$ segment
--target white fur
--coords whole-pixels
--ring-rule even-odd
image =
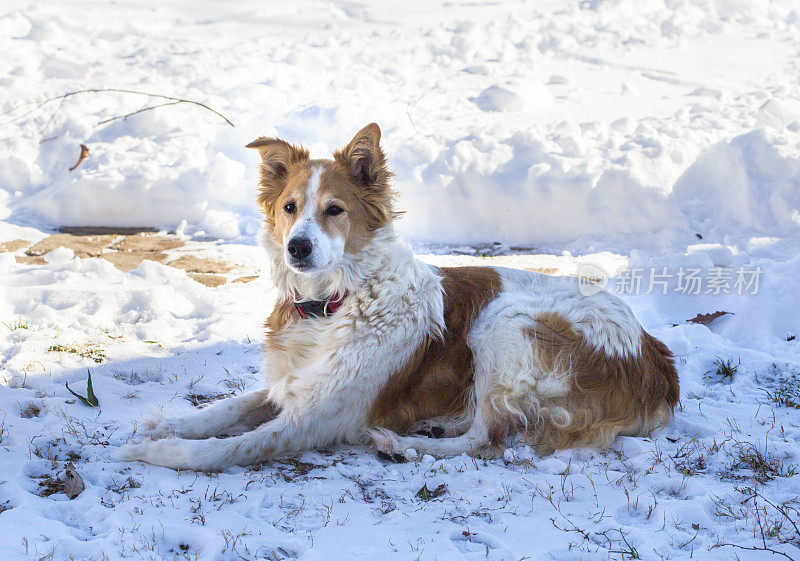
[[[499,308],[516,305],[520,309],[532,308],[558,314],[572,323],[574,328],[593,346],[605,350],[610,356],[625,357],[639,355],[641,346],[642,329],[628,306],[621,300],[609,292],[603,291],[590,295],[584,295],[579,291],[578,279],[571,277],[559,277],[513,269],[497,268],[503,280],[505,301],[492,303]]]

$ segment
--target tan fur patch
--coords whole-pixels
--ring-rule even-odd
[[[307,199],[307,189],[313,174],[313,169],[316,165],[320,165],[324,162],[306,161],[288,166],[284,179],[284,187],[276,197],[272,206],[271,217],[266,223],[271,226],[271,231],[275,240],[282,243],[295,223],[303,215],[306,206],[311,203]],[[284,207],[289,201],[297,206],[294,213],[285,212]]]
[[[369,414],[369,423],[401,432],[406,431],[414,422],[435,417],[458,415],[467,404],[473,385],[473,372],[472,353],[467,344],[467,337],[475,318],[498,293],[502,287],[501,277],[493,268],[485,267],[440,268],[443,281],[446,332],[443,339],[428,338],[422,346],[416,351],[407,365],[392,377],[376,399]]]
[[[277,334],[284,328],[296,312],[293,301],[289,297],[277,302],[265,323],[267,345],[271,346],[274,348],[278,346],[277,340],[278,338]]]
[[[258,205],[263,211],[268,229],[274,227],[275,206],[278,198],[284,190],[287,184],[287,175],[290,169],[298,164],[309,160],[309,153],[305,148],[292,145],[280,139],[260,137],[245,147],[258,149],[262,159],[260,186],[258,197]]]
[[[563,397],[550,397],[539,404],[539,423],[530,429],[534,445],[548,449],[558,449],[573,446],[608,446],[618,434],[644,434],[668,420],[678,400],[678,379],[671,353],[663,343],[643,331],[640,355],[626,358],[610,357],[603,350],[591,347],[566,319],[556,313],[544,313],[539,315],[536,327],[530,331],[538,368],[549,373],[563,371],[569,390]]]

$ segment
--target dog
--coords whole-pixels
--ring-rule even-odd
[[[261,238],[280,297],[267,321],[263,370],[265,388],[219,401],[180,418],[154,416],[145,423],[148,439],[120,447],[117,457],[179,469],[218,470],[341,443],[370,446],[382,457],[400,461],[417,453],[445,457],[467,453],[486,458],[502,457],[509,439],[519,435],[541,455],[571,446],[607,448],[618,435],[645,435],[671,418],[679,396],[679,381],[669,349],[642,329],[627,305],[611,293],[581,291],[577,279],[495,267],[436,267],[420,262],[395,231],[392,179],[380,142],[381,130],[374,122],[360,130],[348,145],[325,160],[311,159],[307,150],[280,139],[261,137],[246,146],[259,150],[262,162],[258,203],[265,217]]]

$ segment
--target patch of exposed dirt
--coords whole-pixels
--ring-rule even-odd
[[[103,254],[101,257],[112,263],[118,269],[124,272],[128,272],[137,268],[142,261],[145,259],[163,263],[167,260],[167,254],[155,251],[116,251]]]
[[[135,234],[125,236],[115,241],[110,247],[112,252],[104,253],[102,257],[111,262],[120,270],[126,272],[136,269],[143,260],[149,260],[164,263],[168,256],[165,251],[182,247],[184,244],[180,239],[156,236],[148,232],[140,232]]]
[[[19,239],[6,242],[0,243],[0,252],[13,252],[26,247],[30,246],[34,242]]]
[[[240,277],[233,280],[232,282],[237,283],[248,283],[253,281],[259,278],[258,276],[243,276],[245,277]]]
[[[227,278],[217,275],[209,274],[191,273],[187,274],[194,280],[206,286],[210,287],[214,287],[222,285],[227,282]]]
[[[43,257],[39,256],[19,255],[15,257],[16,262],[21,264],[38,265],[45,265],[47,264]]]
[[[184,247],[184,242],[174,237],[155,235],[155,230],[142,228],[74,227],[60,229],[60,233],[54,234],[35,244],[24,240],[14,240],[0,244],[0,251],[15,251],[28,247],[24,255],[15,256],[18,263],[33,265],[47,265],[43,256],[58,247],[65,247],[73,250],[77,258],[99,257],[111,262],[117,269],[126,272],[136,269],[143,260],[152,260],[186,271],[192,279],[206,286],[215,287],[226,283],[227,279],[223,275],[234,269],[234,265],[227,262],[189,255],[184,255],[167,263],[168,256],[167,251]],[[257,277],[240,277],[234,282],[249,282]]]
[[[111,249],[130,252],[140,251],[149,252],[161,252],[182,247],[184,242],[176,238],[157,236],[147,233],[141,233],[133,235],[126,236],[121,239],[112,245]]]
[[[98,257],[115,241],[115,236],[109,235],[75,236],[77,235],[63,233],[59,233],[50,236],[32,246],[25,252],[28,257],[35,257],[42,256],[59,247],[65,247],[73,250],[76,257],[84,258],[91,257]]]
[[[549,275],[553,275],[557,274],[558,270],[557,268],[543,267],[536,267],[532,268],[526,268],[525,270],[544,274]]]
[[[197,257],[192,255],[185,255],[168,263],[169,266],[183,269],[190,273],[197,273],[213,275],[223,274],[228,272],[234,268],[226,262]]]

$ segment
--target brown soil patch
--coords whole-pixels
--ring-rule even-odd
[[[32,246],[26,251],[26,255],[33,257],[38,256],[42,256],[59,247],[66,247],[72,249],[77,257],[85,258],[88,257],[97,257],[101,256],[103,252],[114,240],[116,236],[108,235],[82,236],[77,236],[70,234],[61,233],[54,234]]]
[[[258,276],[246,276],[244,277],[240,277],[233,280],[232,282],[237,283],[248,283],[253,281],[259,278]]]
[[[136,269],[143,260],[149,260],[164,263],[168,257],[165,251],[181,247],[185,244],[181,240],[152,235],[152,233],[140,232],[135,234],[125,236],[111,245],[110,249],[115,251],[103,254],[102,257],[111,262],[120,270],[126,272]]]
[[[223,274],[228,272],[234,268],[225,261],[217,261],[209,259],[201,258],[191,255],[185,255],[168,263],[168,265],[177,268],[183,269],[190,273],[215,274]]]
[[[112,263],[117,269],[124,272],[128,272],[136,269],[143,260],[150,260],[162,263],[166,262],[167,254],[153,251],[129,251],[119,252],[110,252],[102,255],[101,257]]]
[[[535,267],[533,268],[526,268],[525,270],[549,275],[553,275],[557,274],[558,270],[557,268],[541,267]]]
[[[26,247],[32,245],[32,242],[24,240],[19,239],[6,242],[0,243],[0,252],[13,252]]]
[[[196,281],[206,286],[210,287],[214,287],[222,285],[227,282],[227,278],[217,275],[209,274],[189,273],[189,276]]]
[[[226,262],[189,255],[185,255],[166,263],[168,256],[167,251],[183,247],[185,242],[175,238],[154,235],[153,231],[137,228],[79,227],[81,228],[62,228],[60,233],[54,234],[28,248],[24,255],[15,256],[18,263],[34,265],[45,265],[44,255],[58,247],[66,247],[73,250],[78,258],[99,257],[111,262],[117,269],[126,272],[136,269],[143,260],[151,260],[187,271],[190,277],[206,286],[215,287],[226,283],[227,279],[221,275],[230,272],[235,266]],[[15,251],[30,246],[32,242],[21,240],[14,240],[0,244],[0,251]],[[249,282],[258,277],[242,277],[234,282]]]
[[[43,257],[39,256],[33,256],[24,255],[20,256],[15,256],[16,262],[20,264],[37,265],[45,265],[47,264]]]
[[[178,248],[183,246],[184,242],[174,238],[170,238],[143,233],[134,235],[126,236],[112,246],[110,248],[120,251],[142,251],[159,252]]]

